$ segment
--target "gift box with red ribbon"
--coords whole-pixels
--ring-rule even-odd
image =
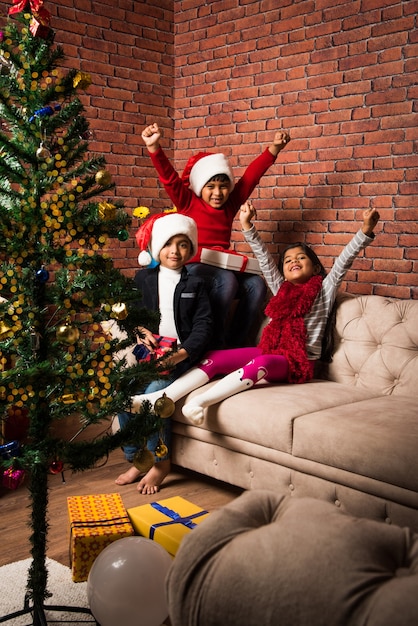
[[[138,361],[147,361],[154,360],[159,358],[168,352],[177,349],[177,339],[175,338],[162,336],[154,334],[153,335],[159,345],[151,354],[147,347],[142,344],[139,344],[134,348],[133,353]]]
[[[226,251],[222,249],[212,248],[202,248],[200,259],[200,262],[221,268],[228,269],[234,271],[256,274],[261,275],[262,273],[257,259],[241,254],[231,250]]]

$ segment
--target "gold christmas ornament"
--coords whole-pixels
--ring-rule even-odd
[[[110,203],[106,202],[100,202],[98,208],[98,213],[100,218],[104,220],[111,220],[115,218],[116,214],[116,206]]]
[[[11,328],[6,325],[1,319],[0,321],[0,339],[2,340],[6,338],[11,330]]]
[[[65,394],[61,396],[61,402],[64,404],[72,404],[76,402],[77,401],[75,395],[73,394]]]
[[[145,473],[149,471],[153,467],[154,463],[154,456],[152,452],[146,448],[144,448],[136,452],[133,460],[133,464],[141,473]]]
[[[168,448],[164,442],[160,437],[157,445],[155,449],[155,456],[158,458],[164,458],[168,453]]]
[[[112,180],[112,178],[110,172],[106,170],[101,170],[96,173],[95,178],[96,183],[102,186],[106,186],[110,184]]]
[[[128,315],[128,311],[126,305],[123,303],[114,303],[116,304],[112,305],[112,309],[113,317],[119,320],[121,320],[125,319]]]
[[[168,418],[172,416],[175,410],[175,403],[171,399],[167,397],[165,392],[162,397],[156,400],[154,407],[154,412],[161,418]]]
[[[75,88],[79,88],[84,90],[86,89],[91,85],[92,81],[91,76],[90,74],[79,71],[80,72],[77,72],[73,79],[73,87]]]
[[[58,327],[56,331],[56,337],[59,342],[69,345],[75,344],[78,340],[80,335],[79,330],[75,327],[68,324],[63,324]]]

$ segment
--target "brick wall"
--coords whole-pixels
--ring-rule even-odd
[[[293,139],[252,195],[258,210],[258,227],[273,254],[285,243],[303,240],[312,245],[327,267],[360,224],[363,209],[376,206],[381,214],[377,240],[354,264],[342,288],[353,293],[371,293],[407,298],[418,298],[417,79],[417,1],[371,0],[223,0],[202,2],[198,0],[44,0],[51,13],[56,42],[63,45],[67,56],[66,65],[91,73],[94,82],[83,97],[92,132],[91,152],[104,154],[116,185],[115,195],[125,201],[128,211],[141,203],[157,209],[171,206],[150,165],[139,134],[145,125],[157,120],[164,133],[162,144],[180,172],[190,154],[201,149],[224,151],[238,174],[268,144],[277,129],[288,129]],[[128,242],[111,241],[111,250],[117,265],[131,275],[136,269],[135,222]],[[242,252],[247,249],[238,228],[233,234],[233,246]]]
[[[165,121],[173,118],[173,42],[173,0],[154,0],[147,2],[132,0],[45,0],[44,6],[52,13],[51,25],[55,32],[55,43],[63,46],[66,56],[64,66],[77,68],[92,75],[92,84],[81,97],[90,126],[91,136],[88,146],[93,154],[104,154],[116,188],[104,198],[110,201],[115,197],[123,201],[128,212],[140,204],[155,208],[166,207],[166,199],[159,199],[163,192],[158,188],[154,171],[144,150],[140,134],[149,117]],[[138,268],[137,259],[138,253],[133,237],[139,222],[134,220],[128,242],[111,240],[109,248],[117,266],[131,276]],[[172,122],[165,132],[167,140],[172,137]]]
[[[377,241],[355,262],[344,286],[347,291],[360,294],[372,293],[407,298],[418,298],[418,266],[417,103],[418,3],[383,0],[354,1],[328,0],[285,0],[202,2],[195,0],[177,0],[175,4],[175,158],[179,169],[190,154],[199,149],[218,150],[227,153],[238,174],[270,141],[276,129],[289,129],[292,140],[253,195],[259,218],[257,225],[272,252],[276,253],[281,244],[303,240],[312,245],[327,267],[359,226],[363,209],[376,206],[382,217],[377,230]],[[237,231],[233,236],[234,248],[245,251],[241,234]]]

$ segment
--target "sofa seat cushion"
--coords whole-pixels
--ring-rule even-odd
[[[209,517],[184,539],[168,574],[167,581],[167,594],[171,626],[252,626],[285,624],[295,626],[395,626],[415,626],[418,622],[418,536],[407,529],[347,515],[329,503],[310,498],[295,498],[264,490],[254,490],[245,493]]]
[[[220,403],[206,409],[204,422],[201,428],[227,436],[233,437],[262,446],[290,454],[293,454],[293,436],[295,422],[303,416],[348,404],[374,398],[378,395],[369,390],[360,389],[329,381],[316,380],[302,385],[274,385],[258,384],[254,388],[226,399]],[[176,411],[172,419],[188,424],[180,412],[185,400],[176,403]],[[198,394],[198,389],[186,398],[191,398]],[[210,382],[211,386],[217,382]]]
[[[418,450],[418,410],[416,400],[408,396],[383,396],[383,397],[354,401],[345,405],[307,414],[294,421],[293,448],[293,455],[305,459],[309,459],[325,466],[344,470],[391,484],[418,493],[418,474],[416,470],[416,461]]]

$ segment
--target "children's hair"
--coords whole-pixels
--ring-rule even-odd
[[[278,268],[281,274],[283,275],[283,261],[286,254],[289,250],[300,247],[306,255],[312,262],[316,266],[320,268],[319,274],[324,278],[327,274],[325,269],[322,263],[314,251],[306,244],[301,242],[298,242],[293,244],[289,244],[283,251],[280,257]]]

